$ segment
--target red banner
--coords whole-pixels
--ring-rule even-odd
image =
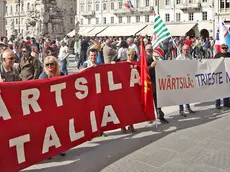
[[[0,83],[0,132],[1,130],[0,139],[1,144],[0,149],[0,172],[13,172],[22,169],[65,151],[95,137],[104,131],[120,128],[129,125],[154,119],[154,113],[151,119],[144,114],[140,99],[140,83],[139,66],[134,63],[121,63],[112,65],[104,65],[87,69],[80,73],[67,76],[48,79],[10,83]]]

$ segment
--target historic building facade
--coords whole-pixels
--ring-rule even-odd
[[[0,0],[0,36],[6,36],[5,21],[5,16],[4,18],[5,14],[5,8],[6,0]]]
[[[67,33],[74,28],[74,20],[75,12],[74,8],[75,4],[75,0],[15,0],[7,0],[5,16],[6,24],[7,36],[9,37],[12,35],[19,36],[32,36],[37,37],[44,36],[48,35],[52,37],[64,36]],[[73,6],[73,9],[69,8],[69,7]]]
[[[153,13],[153,8],[157,12],[159,7],[159,13],[161,17],[167,25],[171,28],[172,32],[177,31],[173,35],[177,35],[180,31],[192,36],[202,36],[206,37],[215,35],[216,26],[216,22],[219,15],[225,20],[230,13],[230,0],[131,0],[132,4],[134,8],[130,10],[125,7],[121,0],[78,0],[76,6],[77,10],[76,21],[79,21],[81,27],[86,26],[116,25],[130,25],[135,24],[137,25],[142,23],[151,24],[153,21],[154,16]],[[175,27],[176,29],[172,29]]]

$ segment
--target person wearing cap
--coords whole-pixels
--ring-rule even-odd
[[[176,60],[192,60],[192,56],[190,54],[190,46],[186,44],[182,47],[182,53],[178,56],[177,56]],[[184,117],[186,117],[186,114],[184,112],[184,107],[183,105],[179,105],[179,114]],[[191,110],[190,105],[188,104],[186,104],[186,112],[193,113],[195,113],[195,111]]]
[[[148,44],[149,45],[146,45],[145,49],[146,53],[147,63],[149,71],[152,84],[153,95],[155,104],[155,107],[157,107],[157,99],[156,88],[156,84],[155,71],[156,61],[161,59],[160,56],[159,51],[155,51],[153,50],[152,45]],[[164,117],[164,113],[161,108],[157,108],[157,116],[161,123],[165,123],[165,124],[169,123]]]
[[[224,44],[222,44],[221,47],[221,52],[218,52],[214,57],[215,59],[223,57],[224,58],[230,58],[230,53],[228,51],[228,45]],[[229,96],[228,98],[224,98],[223,101],[223,106],[226,107],[230,107],[230,105]],[[219,99],[217,99],[216,102],[216,109],[221,109],[220,104],[221,104],[221,100]]]
[[[20,79],[18,70],[14,67],[14,63],[16,58],[14,52],[12,50],[8,49],[4,51],[2,55],[3,59],[3,62],[0,67],[1,79],[2,82],[10,82],[19,81],[22,79]]]

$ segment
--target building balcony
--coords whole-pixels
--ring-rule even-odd
[[[115,15],[122,15],[127,13],[128,11],[126,9],[122,8],[123,9],[114,9],[113,12]]]
[[[202,10],[201,9],[201,3],[189,3],[185,4],[181,4],[180,9],[184,12],[194,12]]]
[[[95,11],[88,11],[90,12],[85,12],[81,13],[82,16],[86,18],[93,17],[95,16]]]
[[[149,7],[141,7],[137,9],[137,12],[142,13],[152,13],[154,9],[154,7],[147,6]]]

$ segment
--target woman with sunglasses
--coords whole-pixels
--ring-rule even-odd
[[[57,59],[55,58],[57,57],[51,56],[47,56],[46,58],[45,56],[44,63],[44,71],[40,74],[39,79],[51,78],[57,76],[62,76],[65,75],[61,72],[60,71],[60,67]],[[63,153],[58,154],[61,156],[65,156],[67,154]],[[51,159],[50,157],[49,159]]]
[[[39,79],[46,78],[51,78],[57,76],[62,76],[65,74],[60,71],[60,67],[57,59],[55,58],[57,57],[51,56],[47,56],[44,60],[44,71],[40,74]]]

